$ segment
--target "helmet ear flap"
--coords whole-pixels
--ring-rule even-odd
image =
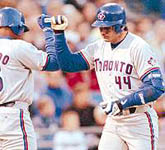
[[[11,29],[16,35],[21,35],[24,31],[24,26],[23,25],[20,25],[16,26],[12,26]]]
[[[123,30],[123,26],[119,25],[112,26],[114,27],[116,33],[121,33]]]
[[[118,24],[114,26],[113,27],[116,33],[121,33],[124,29],[125,31],[125,27],[127,26],[120,25]]]

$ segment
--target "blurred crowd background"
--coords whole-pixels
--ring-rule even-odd
[[[102,101],[102,99],[96,79],[94,70],[77,73],[65,73],[60,71],[48,73],[44,72],[34,72],[35,82],[35,92],[33,104],[30,106],[30,110],[33,123],[37,133],[38,143],[38,150],[97,150],[97,147],[101,132],[101,130],[104,124],[106,117],[97,105]],[[34,44],[35,46],[44,51],[45,49],[45,44],[43,32],[39,27],[37,23],[37,18],[43,13],[49,14],[50,16],[62,14],[67,16],[69,20],[69,26],[66,32],[66,37],[72,51],[75,52],[85,47],[87,44],[100,38],[99,30],[90,26],[95,19],[97,9],[102,5],[108,2],[113,2],[120,3],[126,9],[127,19],[127,24],[129,31],[134,33],[140,36],[150,44],[157,55],[161,65],[163,76],[165,76],[165,0],[0,0],[0,7],[11,6],[17,8],[25,14],[26,22],[30,29],[28,33],[24,34],[23,39]],[[159,116],[160,134],[165,132],[165,126],[163,130],[163,124],[165,124],[165,99],[163,95],[155,104],[155,108]]]

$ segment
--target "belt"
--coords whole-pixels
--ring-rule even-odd
[[[0,107],[11,107],[19,109],[28,110],[29,106],[30,105],[26,102],[16,101],[12,101],[10,102],[5,103],[1,104],[0,103]]]
[[[147,108],[152,108],[152,105],[142,105],[144,106],[136,107],[132,107],[125,110],[124,110],[118,114],[119,116],[123,115],[127,115],[135,113],[142,113],[147,111],[149,109]]]
[[[135,113],[136,109],[136,107],[130,107],[132,108],[128,108],[127,110],[124,110],[118,114],[116,114],[120,116],[121,115],[127,115]]]
[[[0,107],[10,107],[14,106],[15,102],[16,101],[10,101],[12,102],[8,102],[1,104],[0,103]]]
[[[130,114],[131,114],[135,113],[136,109],[136,107],[131,107],[133,108],[129,108],[129,110]]]

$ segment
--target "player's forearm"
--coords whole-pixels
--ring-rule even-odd
[[[46,51],[48,55],[48,61],[46,65],[43,70],[48,71],[54,71],[59,70],[59,65],[57,59],[55,48],[55,44],[54,46],[55,41],[54,36],[54,32],[50,29],[46,29],[48,30],[44,31],[46,46],[45,44]]]
[[[144,88],[136,92],[121,99],[122,103],[123,101],[122,107],[123,105],[123,109],[125,109],[132,106],[141,105],[148,104],[146,103],[152,102],[158,99],[164,92],[165,91],[160,90],[155,88],[150,85],[149,85]]]
[[[86,62],[83,57],[82,57],[80,53],[73,53],[75,54],[71,53],[71,52],[66,42],[66,40],[64,34],[65,33],[57,33],[59,34],[55,34],[55,49],[56,47],[58,61],[61,69],[66,72],[77,72],[85,70],[89,69],[88,68],[88,66]]]
[[[121,99],[120,99],[123,109],[125,109],[132,106],[141,105],[148,104],[146,103],[152,102],[156,100],[163,94],[165,90],[164,89],[163,81],[162,77],[158,77],[149,79],[148,78],[147,76],[145,80],[143,86],[137,91]],[[159,73],[161,72],[158,70],[154,72]],[[160,74],[155,74],[158,75],[162,75]]]

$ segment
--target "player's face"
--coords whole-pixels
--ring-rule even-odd
[[[113,27],[100,27],[99,30],[100,28],[100,32],[102,36],[106,42],[117,43],[119,38],[119,34],[116,33]]]

